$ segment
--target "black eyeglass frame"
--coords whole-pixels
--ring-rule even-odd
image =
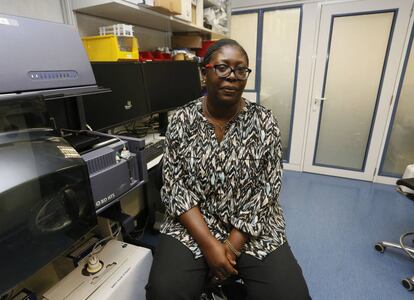
[[[215,73],[218,77],[226,79],[227,78],[232,74],[230,73],[234,73],[236,79],[244,81],[247,80],[252,70],[246,67],[239,67],[233,68],[226,64],[218,64],[214,65],[210,64],[208,64],[204,66],[206,67],[204,68],[213,68],[215,72]],[[227,76],[219,75],[217,72],[217,68],[221,66],[226,66],[230,71]],[[247,73],[247,74],[246,78],[239,78],[236,72],[237,70],[241,70],[241,69],[245,70]]]

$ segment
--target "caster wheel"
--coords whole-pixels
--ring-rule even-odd
[[[407,279],[403,279],[401,282],[404,287],[409,291],[412,291],[414,288],[413,282],[412,282],[410,278],[405,278]]]
[[[385,247],[382,243],[378,243],[374,246],[377,251],[383,253],[385,251]]]

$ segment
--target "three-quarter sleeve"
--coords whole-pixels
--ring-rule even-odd
[[[189,176],[188,171],[185,167],[186,158],[185,157],[185,151],[187,148],[185,136],[185,124],[186,126],[185,111],[179,110],[171,119],[166,135],[166,147],[163,159],[163,178],[164,184],[161,190],[161,199],[166,208],[166,213],[174,217],[179,216],[198,204],[198,198],[191,190],[188,185]]]
[[[266,139],[262,144],[264,150],[263,155],[260,159],[261,166],[258,176],[251,178],[252,182],[251,186],[247,192],[242,195],[239,199],[236,199],[238,208],[235,214],[231,218],[230,222],[236,228],[248,234],[253,237],[257,237],[261,235],[263,231],[269,228],[269,222],[273,221],[281,224],[273,224],[276,228],[284,229],[284,221],[280,207],[278,203],[278,198],[281,187],[282,167],[282,149],[280,137],[280,131],[276,121],[271,115],[261,130],[264,130]]]

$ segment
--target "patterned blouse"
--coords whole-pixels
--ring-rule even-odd
[[[249,235],[249,240],[241,251],[261,259],[286,241],[283,212],[278,202],[278,198],[281,187],[282,170],[280,132],[276,121],[270,111],[262,106],[245,100],[246,104],[238,115],[227,124],[223,140],[219,143],[216,138],[214,128],[202,114],[202,98],[193,101],[176,111],[171,120],[166,135],[166,149],[163,160],[164,185],[161,191],[161,198],[166,207],[166,219],[161,227],[161,232],[176,238],[191,250],[196,258],[201,257],[202,253],[194,239],[179,221],[178,217],[193,207],[198,206],[212,234],[220,241],[225,241],[233,227]]]

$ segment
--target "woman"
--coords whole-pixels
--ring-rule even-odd
[[[209,280],[220,281],[237,274],[246,284],[249,300],[262,299],[310,299],[302,272],[293,255],[286,240],[283,214],[278,202],[278,196],[281,188],[282,158],[279,127],[271,112],[260,105],[251,103],[241,97],[250,71],[248,57],[244,49],[235,40],[223,39],[210,46],[205,55],[202,72],[208,94],[188,104],[176,112],[172,118],[166,137],[167,148],[164,157],[164,185],[161,192],[167,215],[166,221],[162,224],[160,241],[153,263],[147,288],[147,299],[199,299],[203,287]]]

